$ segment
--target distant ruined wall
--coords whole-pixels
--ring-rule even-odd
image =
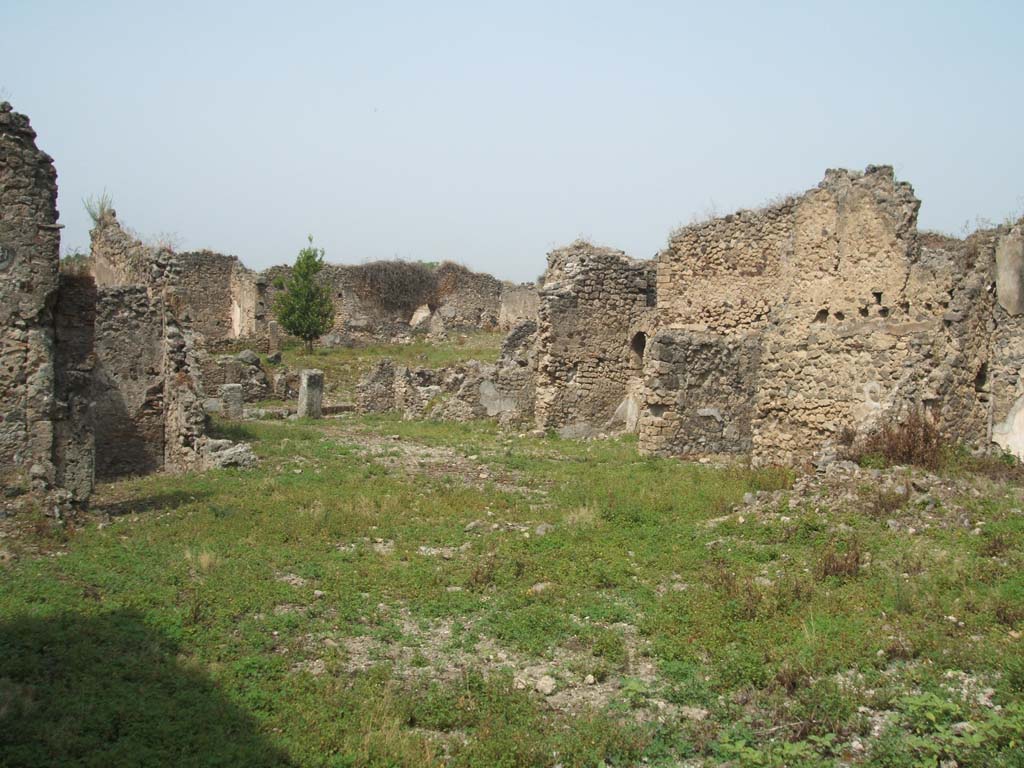
[[[265,341],[267,313],[265,280],[242,265],[238,258],[206,250],[186,253],[176,253],[146,245],[121,226],[114,211],[108,211],[97,223],[91,233],[91,256],[97,283],[102,289],[136,285],[146,286],[152,293],[171,286],[181,296],[183,320],[189,322],[200,345],[214,347],[223,342],[239,338]]]
[[[436,268],[436,301],[439,314],[447,329],[493,329],[498,327],[504,283],[488,274],[474,272],[453,262],[444,262]]]
[[[541,428],[560,428],[571,434],[608,429],[617,422],[635,422],[638,406],[635,397],[639,388],[648,320],[655,303],[654,272],[652,263],[631,260],[622,252],[579,241],[548,254],[548,267],[540,294],[537,352],[536,399],[536,424]]]
[[[194,332],[204,341],[216,342],[234,337],[233,310],[233,275],[238,259],[209,251],[199,251],[175,254],[180,266],[180,280],[173,286],[183,298]]]
[[[35,134],[26,116],[15,113],[7,102],[0,104],[0,485],[48,487],[58,479],[53,454],[55,419],[59,418],[55,398],[54,335],[53,307],[58,289],[59,238],[56,175],[51,158],[35,146]]]

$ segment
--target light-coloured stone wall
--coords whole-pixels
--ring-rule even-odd
[[[539,314],[540,296],[536,285],[530,283],[518,285],[505,284],[502,289],[499,308],[498,325],[502,330],[510,331],[522,322],[536,322]]]

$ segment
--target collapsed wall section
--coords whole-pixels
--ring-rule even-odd
[[[536,420],[539,428],[557,428],[569,435],[635,425],[647,326],[655,302],[654,265],[630,259],[622,252],[579,241],[550,253],[539,303],[536,388]]]

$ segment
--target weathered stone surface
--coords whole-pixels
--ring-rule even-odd
[[[299,376],[299,384],[297,414],[301,418],[308,418],[319,419],[322,415],[322,405],[324,382],[324,376],[322,371],[314,369],[301,370]]]
[[[219,391],[222,407],[222,413],[224,417],[234,420],[238,420],[243,417],[244,399],[244,394],[242,385],[238,384],[225,384],[220,386]]]
[[[631,262],[620,253],[579,243],[552,253],[540,293],[540,326],[535,350],[537,426],[582,435],[605,429],[639,429],[641,452],[667,455],[749,451],[756,463],[801,463],[830,448],[844,431],[866,432],[913,409],[925,410],[949,439],[985,446],[992,440],[1024,453],[1024,426],[1017,426],[1024,348],[1021,224],[979,232],[964,241],[916,232],[917,200],[910,185],[895,180],[891,166],[870,166],[862,173],[831,169],[818,187],[759,211],[744,211],[677,230],[653,263]]]
[[[1011,316],[1021,315],[1024,311],[1024,236],[1019,232],[1009,232],[998,239],[995,252],[996,264],[996,285],[999,304]]]
[[[56,412],[54,356],[54,320],[51,307],[58,289],[59,240],[56,173],[51,158],[35,146],[35,134],[26,116],[15,113],[7,102],[0,104],[0,335],[0,482],[13,487],[32,485],[40,490],[50,487],[57,480],[52,458]]]
[[[537,337],[535,417],[538,427],[545,429],[572,425],[575,430],[600,431],[612,428],[625,397],[641,389],[642,360],[649,317],[655,305],[655,272],[652,263],[630,260],[624,253],[579,241],[548,254],[548,266],[541,289]]]
[[[229,440],[208,440],[204,464],[205,468],[214,468],[218,469],[227,468],[253,468],[259,463],[249,444],[243,443],[235,443]]]

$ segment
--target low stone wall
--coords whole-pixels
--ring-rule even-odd
[[[390,359],[383,360],[358,383],[355,409],[362,413],[400,412],[405,419],[426,418],[453,421],[493,418],[504,424],[522,424],[530,422],[533,416],[532,355],[535,327],[533,323],[524,323],[506,340],[500,360],[494,365],[472,361],[440,369],[414,368],[397,365]]]

